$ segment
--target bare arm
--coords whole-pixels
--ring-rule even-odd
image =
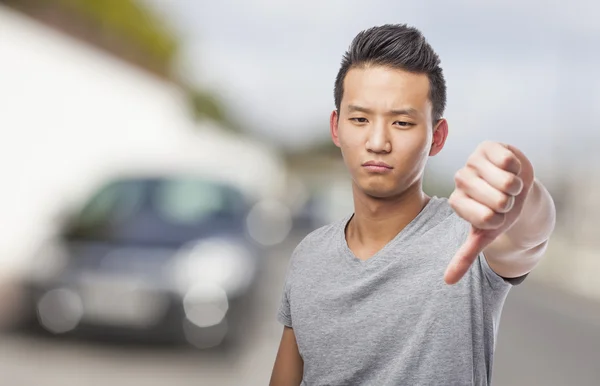
[[[545,252],[549,238],[554,228],[556,215],[553,201],[549,193],[539,181],[535,180],[526,199],[520,216],[511,228],[500,236],[486,248],[484,252],[489,264],[495,272],[504,277],[517,277],[525,274],[533,269]]]
[[[285,326],[283,332],[270,381],[269,386],[298,386],[301,384],[303,375],[303,361],[301,356],[300,356],[294,332],[292,328]]]

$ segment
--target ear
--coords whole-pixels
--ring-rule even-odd
[[[433,136],[432,143],[429,155],[434,156],[438,154],[443,148],[445,144],[448,133],[448,124],[446,119],[442,118],[437,122],[435,127],[433,131]]]
[[[333,143],[339,148],[340,144],[338,132],[338,128],[339,116],[337,110],[333,110],[330,117],[330,132]]]

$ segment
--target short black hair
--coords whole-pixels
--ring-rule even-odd
[[[348,72],[352,68],[375,65],[399,69],[415,73],[427,74],[430,86],[429,95],[432,105],[432,113],[434,122],[442,118],[446,104],[446,85],[439,57],[418,29],[402,24],[387,24],[361,31],[356,36],[343,57],[340,68],[335,81],[334,96],[336,109],[339,113],[344,90],[344,80]]]

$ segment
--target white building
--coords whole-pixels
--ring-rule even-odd
[[[4,273],[22,256],[29,253],[38,239],[45,236],[50,229],[55,212],[72,200],[78,200],[105,176],[119,170],[188,169],[226,179],[243,188],[248,194],[258,197],[282,194],[287,173],[278,155],[266,146],[221,131],[210,123],[198,128],[190,115],[182,92],[174,85],[68,36],[50,29],[5,7],[0,5],[0,173],[2,180],[0,191],[0,265]]]

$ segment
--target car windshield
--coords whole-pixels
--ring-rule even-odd
[[[153,243],[182,243],[212,232],[240,232],[244,223],[245,207],[243,195],[237,190],[227,185],[196,178],[157,178],[155,179],[121,179],[108,184],[96,192],[85,205],[71,226],[68,232],[69,237],[116,242]]]

